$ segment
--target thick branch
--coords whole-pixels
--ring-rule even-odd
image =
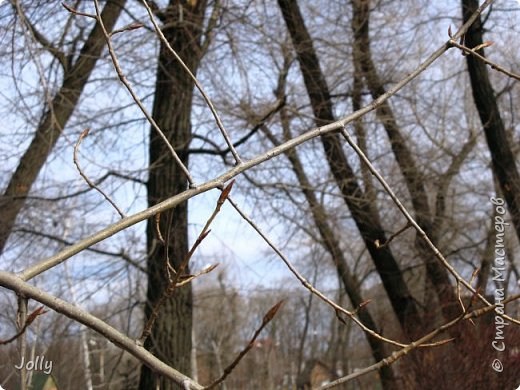
[[[51,295],[37,288],[26,283],[18,277],[8,272],[0,271],[0,285],[28,298],[33,299],[97,332],[115,345],[127,351],[153,370],[159,374],[164,376],[181,385],[185,383],[189,384],[189,389],[202,389],[203,387],[188,377],[162,362],[142,347],[138,346],[134,341],[98,318],[59,298]]]
[[[53,267],[89,247],[133,225],[152,217],[156,214],[167,210],[195,196],[213,189],[222,187],[224,183],[240,174],[314,138],[330,133],[336,132],[353,121],[374,110],[386,100],[395,94],[424,71],[449,48],[448,41],[433,53],[412,72],[399,82],[394,85],[388,92],[361,109],[341,119],[327,125],[310,130],[265,152],[260,154],[237,167],[232,168],[221,175],[200,185],[173,196],[155,205],[115,223],[99,231],[67,248],[53,256],[23,271],[21,275],[24,280],[28,280]],[[470,23],[466,23],[454,37],[460,37]],[[479,12],[492,1],[488,0],[480,7]],[[471,23],[477,15],[475,14],[470,21]]]

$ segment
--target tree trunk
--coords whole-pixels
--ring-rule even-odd
[[[360,306],[364,301],[362,297],[359,284],[355,277],[351,272],[347,260],[344,255],[339,242],[333,229],[328,222],[329,218],[325,209],[318,200],[310,182],[306,174],[302,163],[296,150],[292,149],[285,153],[290,162],[301,189],[309,205],[313,218],[315,224],[320,234],[322,244],[329,253],[336,269],[337,273],[350,300],[354,308]],[[366,334],[367,339],[375,362],[378,362],[386,357],[384,345],[380,340]],[[384,389],[393,389],[395,379],[391,367],[387,366],[382,368],[380,372],[381,379]],[[375,331],[377,330],[376,324],[367,308],[363,308],[358,312],[358,316],[365,326]],[[289,131],[289,125],[286,116],[285,109],[281,109],[282,125],[286,134],[286,140],[291,138]],[[274,137],[267,135],[275,145],[279,144]]]
[[[519,240],[520,240],[520,177],[499,110],[496,97],[490,81],[487,65],[472,55],[466,57],[474,101],[484,129],[486,140],[492,157],[492,168],[497,179],[506,202]],[[465,45],[471,49],[483,43],[483,27],[480,15],[468,30],[465,36]],[[462,0],[463,18],[466,22],[479,5],[477,0]],[[484,50],[480,49],[478,53],[484,56]]]
[[[409,291],[395,258],[388,247],[378,248],[374,242],[386,242],[386,237],[377,214],[357,182],[355,175],[344,154],[341,143],[337,134],[327,134],[321,138],[328,163],[338,186],[367,247],[382,281],[395,313],[405,333],[411,337],[420,329],[419,311],[414,300]],[[334,121],[332,106],[329,90],[321,70],[318,58],[314,50],[311,38],[304,23],[298,4],[295,0],[278,0],[279,5],[293,42],[304,80],[314,113],[316,126],[320,126]]]
[[[25,200],[41,169],[58,140],[72,114],[105,45],[104,35],[100,25],[96,22],[81,50],[78,58],[74,64],[65,70],[62,86],[52,100],[52,109],[48,109],[42,118],[31,143],[21,159],[0,200],[0,255],[4,251],[7,241],[20,211],[25,204]],[[109,0],[102,11],[101,16],[107,31],[112,30],[127,0]]]
[[[192,137],[191,124],[191,112],[194,82],[167,48],[161,41],[152,116],[185,165],[188,165],[188,148]],[[175,290],[173,296],[161,307],[159,316],[144,346],[164,362],[187,375],[191,375],[192,321],[192,296],[191,283]],[[160,231],[168,246],[168,250],[160,243],[155,226],[155,220],[149,220],[147,227],[147,247],[149,255],[147,262],[148,277],[147,302],[145,313],[147,319],[168,284],[166,265],[166,256],[176,270],[188,252],[188,203],[182,203],[160,218]],[[206,7],[206,0],[188,2],[176,0],[171,0],[167,8],[162,14],[163,32],[167,40],[195,75],[199,65],[201,54],[201,35]],[[175,162],[165,144],[152,127],[150,134],[149,155],[148,204],[151,206],[187,189],[188,182],[181,169]],[[139,388],[143,390],[154,389],[159,382],[161,390],[179,388],[163,378],[157,378],[147,366],[142,366]]]
[[[411,152],[399,127],[392,109],[388,101],[384,101],[376,110],[376,114],[383,125],[389,138],[394,155],[405,180],[415,213],[415,219],[419,225],[435,244],[436,239],[433,230],[433,216],[429,204],[423,176],[416,164]],[[387,92],[380,78],[371,56],[369,30],[369,21],[370,13],[368,0],[352,0],[353,12],[352,28],[354,33],[354,61],[361,69],[371,96],[374,100]],[[446,269],[438,261],[431,250],[420,236],[416,236],[416,246],[420,255],[426,265],[427,276],[434,287],[445,319],[450,320],[460,314],[460,309]]]

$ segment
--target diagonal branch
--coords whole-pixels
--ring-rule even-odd
[[[455,269],[446,259],[424,231],[414,219],[409,212],[396,195],[385,180],[355,143],[344,127],[342,133],[347,142],[351,146],[381,184],[394,203],[405,217],[410,225],[416,230],[418,235],[434,253],[434,255],[457,281],[457,282],[462,284],[487,306],[492,306],[492,304],[483,296],[470,285]],[[497,313],[497,314],[510,321],[520,326],[520,321],[502,313]]]
[[[123,212],[107,194],[102,190],[93,182],[89,179],[87,175],[84,173],[79,164],[78,157],[78,153],[79,147],[82,141],[89,133],[89,129],[87,128],[81,133],[79,138],[74,147],[73,161],[81,177],[85,180],[89,187],[94,189],[102,195],[115,209],[121,217],[121,218],[125,218],[125,214]]]
[[[273,306],[266,314],[263,318],[261,325],[258,328],[253,335],[248,344],[238,355],[229,366],[225,368],[222,376],[203,389],[205,390],[209,390],[216,387],[224,381],[229,376],[240,361],[254,346],[257,338],[265,327],[268,325],[277,313],[283,303],[283,299]]]
[[[481,316],[495,309],[497,305],[493,305],[463,313],[458,317],[450,321],[435,329],[431,332],[398,351],[394,352],[391,356],[363,369],[358,370],[350,375],[345,376],[318,388],[317,390],[324,390],[329,389],[350,381],[394,363],[422,344],[429,341],[439,334],[451,328],[463,320],[470,320]],[[501,302],[504,304],[520,299],[520,295],[514,295]]]
[[[217,177],[207,181],[195,188],[191,188],[142,211],[127,217],[79,241],[73,245],[44,260],[24,270],[20,275],[23,280],[28,280],[57,265],[85,249],[131,226],[172,208],[181,203],[195,196],[213,189],[221,188],[225,182],[250,169],[286,152],[291,149],[322,135],[339,131],[346,125],[377,108],[383,102],[395,94],[428,68],[449,49],[448,41],[434,52],[412,72],[396,84],[384,94],[359,110],[334,122],[308,131],[266,151],[245,162],[241,165],[234,167]],[[487,0],[469,21],[463,25],[455,36],[459,36],[463,34],[474,19],[492,0]]]
[[[183,68],[188,74],[203,97],[213,116],[221,133],[225,140],[238,166],[243,162],[234,147],[229,135],[222,122],[212,102],[206,93],[198,80],[170,44],[164,35],[157,23],[151,9],[148,5],[146,0],[143,0],[143,4],[145,5],[151,21],[160,39]],[[218,3],[214,6],[218,7]]]
[[[459,49],[466,55],[471,55],[490,66],[491,68],[500,72],[520,82],[520,75],[519,75],[507,70],[501,66],[491,61],[477,52],[478,50],[491,45],[491,42],[486,42],[474,48],[469,48],[459,43],[452,39],[450,42],[451,45]]]
[[[166,136],[149,113],[135,92],[132,86],[127,79],[120,65],[111,41],[111,35],[106,29],[100,14],[98,1],[96,0],[94,2],[96,10],[96,18],[102,29],[114,67],[119,78],[130,94],[132,98],[140,109],[148,121],[165,143],[172,156],[183,172],[191,186],[194,186],[194,181],[188,169],[184,164],[171,144]]]
[[[70,303],[30,285],[14,274],[0,270],[0,285],[26,297],[37,301],[59,313],[60,313],[75,321],[84,325],[98,333],[118,347],[123,349],[138,359],[159,374],[164,376],[181,385],[184,383],[188,384],[188,389],[199,390],[204,388],[197,382],[164,363],[142,347],[137,345],[133,340],[98,318],[87,312],[78,308]]]

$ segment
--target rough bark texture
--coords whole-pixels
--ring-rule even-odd
[[[415,213],[415,220],[435,244],[436,241],[433,226],[433,215],[430,207],[422,173],[418,168],[411,152],[401,131],[389,102],[385,101],[376,110],[377,116],[383,125],[389,138],[394,155],[405,180]],[[368,0],[352,0],[353,12],[352,26],[354,33],[354,60],[360,67],[364,76],[368,90],[374,100],[387,92],[373,62],[370,48],[369,25],[370,10]],[[460,312],[456,296],[452,287],[447,270],[438,261],[431,250],[418,235],[415,243],[420,255],[426,265],[427,276],[434,287],[443,313],[446,320],[451,320]]]
[[[25,200],[41,169],[62,133],[76,106],[80,96],[88,80],[105,45],[105,39],[100,25],[96,23],[85,42],[75,63],[65,70],[62,86],[52,100],[52,109],[47,110],[42,118],[31,143],[21,159],[0,200],[0,254],[4,251],[7,241],[20,211],[25,204]],[[101,16],[108,32],[112,30],[127,0],[111,0],[104,6]]]
[[[329,134],[322,137],[322,142],[328,163],[338,186],[367,247],[382,281],[393,308],[405,332],[410,336],[420,327],[419,312],[413,299],[404,281],[396,260],[388,247],[376,248],[375,241],[386,242],[386,237],[378,216],[358,184],[355,175],[344,154],[341,143],[337,134]],[[334,121],[332,106],[329,90],[321,70],[318,58],[314,49],[311,38],[304,24],[303,18],[296,1],[292,0],[279,0],[278,2],[295,48],[300,67],[315,116],[316,125],[320,126]]]
[[[161,43],[158,63],[155,94],[152,115],[186,166],[188,165],[188,149],[192,136],[190,119],[194,84],[187,73],[168,50],[165,44]],[[192,294],[191,285],[189,284],[175,290],[173,295],[160,310],[160,314],[145,345],[148,350],[165,362],[186,375],[191,375],[192,321]],[[166,10],[162,13],[163,33],[173,48],[195,75],[200,62],[201,35],[207,1],[189,1],[171,0]],[[155,131],[151,128],[149,149],[150,157],[149,179],[147,185],[149,207],[185,190],[188,185],[187,179],[172,157],[165,144]],[[149,220],[147,228],[147,247],[149,255],[147,263],[148,277],[147,304],[144,312],[147,318],[168,284],[166,269],[166,248],[158,239],[154,220]],[[188,203],[182,203],[166,214],[161,216],[160,227],[162,235],[168,244],[168,256],[172,265],[177,269],[188,252]],[[139,388],[143,390],[154,389],[159,382],[161,389],[179,388],[163,378],[157,378],[148,367],[142,366]]]
[[[486,140],[491,154],[493,171],[496,176],[510,213],[518,239],[520,240],[520,177],[499,110],[496,97],[490,81],[488,69],[485,63],[468,54],[466,58],[474,101],[484,129]],[[467,32],[465,36],[465,45],[470,48],[475,47],[483,42],[483,27],[480,15]],[[477,0],[462,0],[463,18],[466,22],[479,5]],[[483,48],[478,53],[484,55]]]

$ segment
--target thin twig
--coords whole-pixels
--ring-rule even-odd
[[[454,326],[462,320],[471,320],[472,318],[476,318],[495,309],[497,305],[493,305],[482,308],[473,310],[472,312],[462,314],[453,320],[441,326],[404,348],[398,351],[396,351],[390,356],[372,365],[343,377],[318,388],[315,390],[322,390],[329,389],[352,380],[360,377],[374,371],[380,370],[382,367],[390,365],[424,343],[430,340],[442,332]],[[520,294],[518,295],[512,296],[502,302],[502,304],[506,304],[520,298]]]
[[[368,158],[354,141],[348,132],[345,127],[342,127],[341,133],[347,142],[354,150],[361,160],[365,163],[372,174],[376,177],[392,200],[407,220],[417,232],[418,235],[423,239],[433,252],[436,258],[440,260],[443,265],[455,278],[458,283],[462,283],[465,287],[479,298],[482,302],[488,306],[492,305],[488,300],[474,289],[455,269],[446,259],[424,231],[418,224],[390,187],[386,181],[373,165]],[[504,318],[520,326],[520,321],[502,313],[497,313]]]
[[[17,294],[18,302],[18,306],[16,322],[17,328],[21,331],[24,327],[27,322],[27,316],[28,304],[29,298],[25,294],[18,292]],[[18,347],[21,360],[25,359],[27,352],[27,338],[23,331],[21,336],[18,340]],[[28,385],[27,380],[27,369],[26,365],[22,365],[20,372],[20,378],[19,378],[21,390],[27,390]]]
[[[120,258],[124,261],[131,265],[141,272],[147,274],[146,268],[141,265],[137,259],[133,259],[127,254],[123,248],[120,249],[119,252],[114,252],[106,250],[99,248],[94,248],[90,247],[85,250],[98,254],[114,257]],[[63,246],[69,246],[74,244],[74,241],[65,239],[61,236],[55,236],[51,234],[45,233],[41,231],[36,231],[26,228],[18,228],[12,231],[22,233],[33,235],[45,238],[49,240],[55,241]]]
[[[267,120],[268,120],[282,108],[285,106],[285,100],[281,99],[277,99],[260,118],[247,133],[234,143],[234,147],[236,148],[246,142],[256,133],[260,130]],[[194,135],[193,138],[198,138],[205,142],[210,144],[215,149],[201,148],[191,148],[186,151],[190,154],[202,154],[217,155],[222,157],[226,165],[231,165],[226,161],[226,156],[230,151],[229,147],[223,150],[222,151],[216,143],[206,137],[203,137],[199,135]]]
[[[229,366],[226,367],[221,377],[216,380],[206,387],[205,386],[204,390],[208,390],[213,388],[217,386],[225,380],[229,376],[240,361],[254,346],[257,338],[261,332],[274,317],[284,301],[282,300],[272,307],[263,318],[262,322],[258,329],[257,329],[247,345],[238,355]]]
[[[200,277],[202,275],[207,274],[211,272],[217,267],[221,264],[217,263],[216,263],[211,265],[210,265],[197,273],[193,275],[182,275],[181,278],[182,280],[177,283],[177,287],[180,287],[188,283],[189,283],[196,278]]]
[[[38,316],[42,315],[48,312],[46,309],[45,311],[43,306],[40,306],[40,307],[36,309],[30,314],[29,314],[25,320],[23,325],[19,331],[13,336],[9,338],[4,340],[0,340],[0,345],[5,345],[17,339],[24,334],[26,330]]]
[[[126,31],[130,31],[138,29],[144,27],[143,23],[135,22],[118,29],[114,30],[110,33],[110,36],[117,35],[115,34],[121,33]]]
[[[169,282],[159,299],[152,308],[151,313],[144,327],[140,337],[136,342],[138,345],[142,346],[151,333],[153,327],[160,314],[160,310],[166,302],[167,300],[171,298],[176,289],[180,286],[179,281],[184,270],[187,266],[193,254],[202,241],[206,238],[210,231],[208,231],[204,234],[201,234],[197,239],[188,253],[183,260],[179,268],[175,273],[173,278],[169,280]]]
[[[185,175],[191,187],[195,187],[195,183],[189,171],[182,161],[165,135],[153,118],[148,112],[139,98],[123,72],[113,47],[110,34],[107,31],[100,15],[98,0],[94,0],[94,3],[96,11],[96,17],[101,27],[106,40],[109,53],[117,74],[119,78],[130,94],[132,98],[148,121],[161,138],[169,150],[173,158]]]
[[[392,364],[425,342],[430,340],[443,331],[455,325],[464,318],[464,313],[450,322],[438,328],[414,342],[408,345],[400,350],[393,353],[388,357],[372,365],[356,371],[356,372],[336,380],[318,388],[319,390],[323,390],[331,388],[347,382],[351,380],[367,374],[374,371],[379,370],[384,367]]]
[[[520,76],[512,72],[507,70],[501,66],[491,61],[476,51],[484,47],[490,46],[491,44],[490,42],[486,42],[479,47],[471,49],[457,42],[452,38],[449,43],[453,46],[461,50],[464,54],[468,54],[472,55],[478,59],[482,61],[488,65],[493,69],[498,71],[520,82]]]
[[[395,346],[401,347],[405,347],[409,344],[399,342],[385,337],[373,330],[367,327],[361,320],[357,318],[355,314],[359,307],[354,311],[350,311],[339,305],[315,287],[300,273],[287,257],[271,240],[260,228],[238,205],[230,196],[228,200],[239,214],[257,233],[278,256],[284,263],[290,271],[307,290],[316,296],[335,310],[337,316],[341,319],[339,315],[341,313],[347,316],[353,321],[366,333],[382,341]],[[427,347],[433,347],[438,345],[436,344],[432,344],[423,346]]]
[[[160,223],[161,213],[157,213],[154,218],[155,220],[155,228],[157,236],[160,242],[164,245],[165,245],[165,241],[163,237],[162,236],[160,229]]]
[[[237,165],[242,164],[242,161],[231,140],[229,135],[222,122],[211,100],[205,92],[201,84],[188,67],[173,48],[165,37],[162,31],[158,25],[153,14],[153,13],[146,0],[142,0],[150,19],[160,39],[183,68],[188,74],[203,97],[213,116],[220,131],[234,158]]]
[[[385,242],[381,244],[378,239],[375,241],[375,245],[377,249],[381,249],[385,247],[399,235],[405,231],[412,226],[410,223],[407,223],[406,225],[395,233],[392,234]]]
[[[201,234],[205,232],[209,229],[209,227],[217,215],[220,211],[222,206],[227,199],[229,199],[229,196],[235,182],[235,180],[231,180],[229,184],[225,187],[224,187],[218,200],[217,201],[217,205],[209,219],[207,221],[203,229]]]
[[[66,4],[67,3],[62,2],[61,5],[69,12],[75,15],[77,15],[92,18],[97,20],[96,15],[88,13],[81,12],[73,8]]]
[[[86,193],[93,189],[89,187],[89,188],[66,194],[61,196],[47,197],[39,196],[35,195],[19,196],[15,196],[15,199],[20,199],[35,200],[49,202],[54,202],[67,199],[73,198]],[[123,179],[135,182],[142,185],[146,185],[145,181],[138,178],[127,175],[114,171],[108,171],[102,176],[96,180],[96,185],[99,185],[112,176]]]
[[[428,68],[451,47],[448,40],[407,76],[397,83],[385,93],[361,109],[342,118],[332,123],[312,129],[264,152],[241,164],[230,169],[221,175],[202,184],[175,195],[162,202],[130,216],[105,228],[66,248],[56,254],[29,267],[19,274],[23,280],[28,280],[57,265],[85,249],[133,225],[152,217],[159,212],[168,210],[193,197],[213,189],[221,187],[224,183],[238,175],[262,163],[282,154],[291,149],[308,141],[326,134],[336,132],[346,125],[372,111],[398,92]],[[478,15],[493,1],[486,0],[481,6],[453,37],[455,39],[461,36],[475,20]]]
[[[79,147],[82,141],[89,133],[89,129],[87,127],[80,135],[74,147],[73,157],[73,161],[80,175],[86,182],[90,188],[94,189],[100,193],[116,210],[121,217],[121,218],[125,218],[126,216],[123,212],[115,203],[110,196],[100,189],[95,183],[91,181],[81,168],[78,161],[78,153]]]
[[[169,278],[169,283],[161,296],[152,309],[152,311],[144,327],[141,335],[137,342],[140,345],[144,345],[144,343],[151,333],[154,324],[160,313],[160,309],[173,294],[177,288],[182,286],[188,283],[198,276],[211,272],[218,264],[209,267],[195,275],[185,275],[184,271],[188,265],[190,260],[198,247],[210,232],[209,227],[217,215],[220,211],[223,204],[228,197],[235,181],[231,181],[222,191],[215,208],[202,230],[189,251],[179,266],[175,271],[173,278]]]

